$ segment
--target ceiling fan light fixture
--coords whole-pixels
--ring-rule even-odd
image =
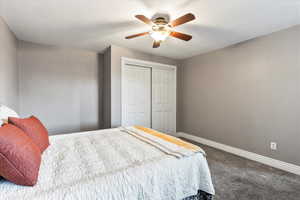
[[[166,40],[166,39],[171,33],[171,29],[168,25],[158,26],[157,25],[152,27],[152,31],[150,32],[150,36],[156,41],[162,41]]]
[[[156,41],[162,41],[166,40],[166,39],[170,34],[170,32],[156,32],[154,31],[150,33],[150,36]]]

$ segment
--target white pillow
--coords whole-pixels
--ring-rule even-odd
[[[13,110],[6,106],[2,105],[0,105],[0,125],[1,125],[5,122],[3,121],[7,121],[8,119],[8,117],[15,117],[19,118],[19,115]]]

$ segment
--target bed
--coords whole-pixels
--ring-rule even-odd
[[[199,148],[197,151],[178,145],[178,139],[175,138],[175,142],[166,140],[171,137],[158,137],[152,134],[148,134],[144,129],[140,129],[136,127],[127,127],[62,135],[50,136],[50,145],[43,155],[42,162],[40,169],[38,183],[33,187],[19,186],[4,180],[0,180],[0,194],[1,200],[9,200],[22,199],[26,200],[41,199],[45,200],[50,199],[60,200],[77,199],[122,200],[205,200],[211,199],[214,194],[214,190],[206,158],[205,152]]]

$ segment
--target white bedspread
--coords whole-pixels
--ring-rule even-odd
[[[37,186],[31,187],[18,186],[6,181],[0,180],[0,200],[13,200],[22,199],[26,200],[41,199],[45,200],[50,199],[60,200],[77,199],[120,200],[180,200],[189,196],[195,195],[199,189],[214,195],[214,189],[211,180],[210,172],[205,158],[202,153],[196,153],[179,159],[173,156],[168,155],[156,148],[136,138],[117,129],[108,129],[106,130],[64,135],[50,137],[51,146],[44,152]]]

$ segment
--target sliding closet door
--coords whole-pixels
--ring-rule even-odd
[[[138,125],[147,127],[151,127],[151,69],[149,68],[126,65],[122,67],[122,126],[129,126]]]
[[[152,128],[163,132],[171,134],[176,132],[176,72],[174,68],[166,69],[157,69],[153,68],[152,71]]]

